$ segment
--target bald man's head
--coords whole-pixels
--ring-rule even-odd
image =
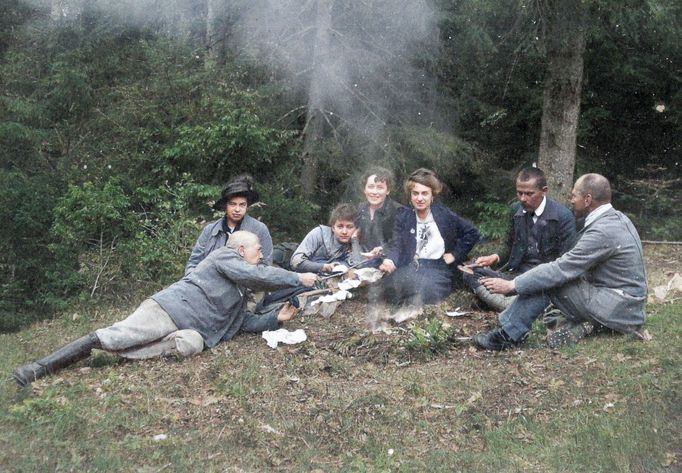
[[[234,249],[243,257],[245,261],[251,264],[258,264],[263,258],[261,245],[258,237],[253,233],[246,231],[237,231],[231,234],[226,244],[226,247]]]
[[[582,195],[590,194],[595,202],[600,205],[606,204],[611,202],[611,188],[608,179],[599,174],[591,173],[579,177],[574,186],[575,190]]]
[[[605,177],[598,174],[586,174],[577,179],[572,191],[570,202],[576,217],[581,218],[585,217],[591,212],[602,205],[610,203],[611,199],[611,190],[609,182]]]

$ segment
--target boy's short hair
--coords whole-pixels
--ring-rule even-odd
[[[350,221],[355,223],[357,219],[357,208],[353,204],[349,203],[341,203],[336,206],[330,213],[329,222],[329,226],[333,227],[336,222],[340,220]]]
[[[392,188],[394,181],[394,177],[392,171],[383,167],[378,166],[374,166],[370,168],[363,174],[361,184],[361,189],[365,187],[369,178],[373,175],[375,176],[375,182],[384,182],[389,190]]]

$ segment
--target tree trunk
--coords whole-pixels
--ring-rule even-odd
[[[546,82],[544,86],[543,109],[539,150],[539,167],[544,170],[547,176],[550,195],[562,200],[566,198],[572,188],[576,156],[576,142],[580,105],[583,70],[583,56],[586,38],[585,25],[585,11],[581,0],[555,0],[548,2],[549,10],[545,35],[547,62]]]
[[[225,28],[227,21],[227,7],[226,0],[207,0],[206,23],[205,29],[206,31],[206,60],[207,66],[212,66],[216,64],[223,64],[225,57],[225,50],[226,32]]]
[[[302,195],[309,199],[313,197],[318,184],[321,146],[324,141],[325,129],[325,104],[324,85],[329,78],[328,67],[329,35],[331,28],[331,20],[332,0],[317,0],[316,31],[312,70],[306,117],[306,122],[303,133],[304,137],[304,145],[302,157],[303,167],[301,177]]]

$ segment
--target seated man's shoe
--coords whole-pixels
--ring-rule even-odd
[[[547,343],[550,348],[555,349],[568,344],[575,344],[581,339],[591,334],[594,330],[594,326],[590,321],[585,321],[580,323],[576,323],[568,322],[553,332],[547,335]]]
[[[473,337],[473,343],[478,347],[487,350],[496,351],[500,351],[512,348],[517,345],[504,331],[501,327],[484,334],[478,334]]]
[[[569,322],[569,320],[561,311],[550,304],[545,310],[542,316],[542,321],[544,326],[549,330],[553,330],[557,329],[561,327]]]

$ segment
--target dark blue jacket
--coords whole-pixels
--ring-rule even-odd
[[[453,268],[467,259],[469,252],[478,241],[481,236],[474,226],[441,204],[435,202],[431,207],[431,213],[445,243],[445,253],[452,253],[456,261],[452,264]],[[387,258],[392,260],[397,267],[406,266],[412,262],[416,251],[416,233],[417,217],[413,208],[403,207],[397,210],[393,235],[395,243],[388,253]]]
[[[577,236],[575,218],[570,210],[553,200],[547,198],[545,209],[535,225],[538,229],[539,233],[538,250],[543,263],[554,260],[572,248]],[[511,221],[508,229],[506,243],[506,251],[500,255],[500,261],[507,260],[502,269],[509,271],[517,271],[523,265],[528,245],[528,235],[524,212],[520,202],[516,202],[511,208]]]

